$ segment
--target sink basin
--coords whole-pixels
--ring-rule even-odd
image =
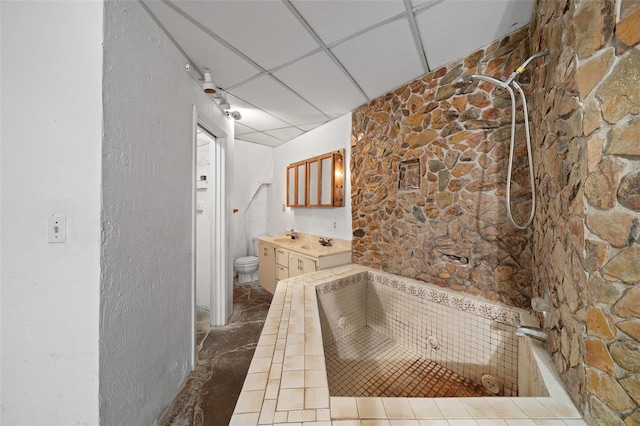
[[[302,245],[301,248],[307,250],[314,250],[318,248],[315,245],[307,244],[306,245]]]

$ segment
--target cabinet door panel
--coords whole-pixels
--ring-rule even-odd
[[[259,252],[259,283],[262,288],[273,294],[275,291],[276,284],[275,275],[275,269],[276,265],[275,260],[275,248],[271,246],[260,243],[258,248]]]
[[[287,193],[286,202],[287,206],[291,206],[295,205],[296,184],[295,175],[296,169],[293,165],[287,166],[287,176],[286,187]]]
[[[306,176],[306,161],[305,163],[297,165],[297,173],[296,171],[297,179],[297,191],[296,206],[305,206],[307,203],[306,198],[307,188],[306,181],[307,183]]]

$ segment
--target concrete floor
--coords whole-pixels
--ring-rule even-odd
[[[208,320],[209,313],[205,311],[197,312],[196,337],[196,366],[161,422],[165,426],[191,426],[228,425],[238,398],[269,308],[272,296],[255,283],[234,285],[234,308],[228,324],[221,327],[210,327]]]

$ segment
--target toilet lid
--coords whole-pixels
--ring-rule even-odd
[[[251,264],[258,263],[258,258],[254,256],[247,256],[245,257],[241,257],[237,259],[236,258],[236,263],[239,264]]]

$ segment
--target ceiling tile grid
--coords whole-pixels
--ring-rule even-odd
[[[534,0],[214,0],[142,0],[147,10],[185,55],[201,79],[204,69],[210,70],[216,85],[225,91],[232,110],[240,112],[242,117],[236,124],[236,138],[269,146],[277,146],[433,70],[465,55],[528,24],[531,18]]]

